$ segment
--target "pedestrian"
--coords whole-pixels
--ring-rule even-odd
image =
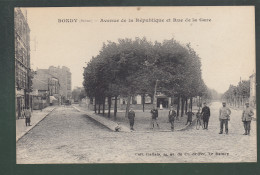
[[[245,103],[246,107],[243,109],[242,116],[242,121],[244,124],[245,133],[242,135],[250,135],[251,123],[252,117],[254,114],[253,109],[250,107],[248,102]]]
[[[176,111],[174,110],[173,106],[171,106],[168,116],[170,124],[171,124],[171,131],[174,131],[174,123],[176,115]]]
[[[160,102],[160,110],[164,109],[163,108],[162,102]]]
[[[187,119],[186,125],[188,125],[188,122],[190,126],[192,123],[192,117],[194,114],[190,108],[189,111],[185,114],[188,116]]]
[[[225,124],[225,131],[227,135],[228,133],[228,121],[230,120],[231,110],[226,106],[226,102],[222,102],[222,106],[219,111],[219,116],[220,126],[220,130],[219,134],[223,134],[223,128]]]
[[[128,113],[128,117],[130,125],[130,130],[134,130],[133,125],[134,127],[134,123],[135,113],[131,107]]]
[[[151,129],[153,129],[155,124],[156,124],[159,129],[159,125],[157,121],[158,115],[158,110],[155,105],[151,111],[152,116],[151,117]]]
[[[199,123],[199,126],[201,126],[201,113],[199,108],[196,114],[196,120],[197,118],[196,123],[197,127]],[[197,129],[199,129],[198,127]]]
[[[115,132],[120,132],[121,128],[122,129],[119,122],[118,124],[117,122],[117,126],[115,128]]]
[[[27,107],[25,111],[25,122],[26,126],[31,126],[30,124],[31,120],[30,122],[31,115],[31,112],[29,107]]]
[[[208,124],[210,116],[210,108],[208,107],[206,102],[203,103],[204,107],[202,109],[201,116],[202,114],[203,124],[203,129],[207,129],[208,131]]]

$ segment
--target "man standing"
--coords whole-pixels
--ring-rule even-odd
[[[26,126],[31,126],[30,124],[31,120],[30,122],[31,115],[31,112],[29,107],[27,107],[25,111],[25,122]]]
[[[251,123],[252,117],[254,114],[253,110],[250,106],[249,108],[249,104],[247,101],[245,104],[246,106],[243,111],[242,116],[242,121],[244,124],[245,133],[242,135],[250,135]]]
[[[154,127],[154,124],[156,124],[159,129],[159,125],[157,121],[158,115],[158,111],[155,105],[151,111],[152,116],[151,123],[151,129],[155,128]]]
[[[222,106],[223,105],[220,109],[219,112],[220,128],[220,133],[218,134],[223,134],[223,125],[225,125],[225,131],[227,135],[228,133],[228,121],[230,120],[231,110],[227,107],[226,106],[226,102],[222,102]]]
[[[174,109],[173,110],[173,106],[171,106],[168,117],[169,117],[169,121],[171,124],[171,131],[174,131],[174,122],[176,115],[176,113]]]
[[[131,107],[130,110],[128,114],[128,117],[130,125],[130,130],[134,130],[133,125],[134,127],[134,123],[135,113]]]
[[[202,112],[201,112],[203,120],[203,129],[208,129],[208,124],[210,116],[210,109],[207,105],[206,102],[203,103],[204,107],[202,108]]]

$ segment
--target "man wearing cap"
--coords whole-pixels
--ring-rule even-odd
[[[203,129],[208,129],[208,124],[210,116],[210,109],[207,105],[206,102],[203,103],[204,107],[202,109],[201,116],[202,114],[203,124]]]
[[[226,102],[222,102],[222,106],[219,111],[219,115],[220,127],[220,133],[218,134],[223,134],[223,125],[225,125],[225,131],[227,135],[228,133],[228,121],[230,120],[231,110],[227,107],[226,106]]]
[[[242,121],[244,124],[245,133],[242,135],[250,135],[250,130],[251,126],[250,128],[252,117],[254,114],[253,110],[250,106],[249,108],[249,104],[247,101],[245,104],[246,106],[243,111],[242,114]]]
[[[135,112],[134,113],[133,108],[130,108],[130,110],[128,114],[128,117],[130,126],[130,130],[134,130],[134,127],[133,129],[134,124]]]

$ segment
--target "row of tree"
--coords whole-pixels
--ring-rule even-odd
[[[126,97],[127,99],[126,116],[129,109],[131,97],[139,94],[143,96],[148,93],[151,97],[155,97],[156,88],[162,93],[170,97],[178,97],[177,110],[178,115],[181,106],[181,115],[183,115],[184,105],[189,99],[190,107],[192,107],[192,97],[199,96],[207,96],[208,92],[209,92],[201,76],[201,62],[199,57],[189,44],[184,46],[173,39],[165,40],[161,43],[157,41],[153,43],[146,40],[146,38],[135,38],[135,40],[125,38],[127,39],[119,39],[117,43],[108,41],[108,43],[104,44],[98,55],[92,58],[91,60],[84,69],[84,80],[83,85],[85,88],[87,96],[91,98],[95,98],[95,112],[97,104],[102,105],[104,110],[105,100],[108,97],[108,115],[110,118],[111,98],[115,97],[114,116],[116,115],[117,107],[117,96]]]
[[[231,106],[235,106],[238,107],[243,106],[245,102],[249,100],[250,94],[250,80],[243,80],[239,82],[237,86],[231,85],[230,85],[228,90],[223,94],[223,99],[225,99]]]
[[[86,97],[85,89],[80,87],[75,87],[77,88],[73,89],[72,94],[72,98],[74,102],[79,102],[84,98]]]

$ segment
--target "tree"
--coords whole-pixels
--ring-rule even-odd
[[[247,101],[250,95],[250,81],[248,80],[243,80],[239,82],[237,86],[231,85],[230,85],[228,90],[223,94],[222,98],[226,100],[230,105],[234,105],[235,106],[240,107],[240,105],[244,105],[245,101]]]
[[[122,97],[127,97],[126,117],[127,116],[130,104],[131,97],[140,94],[144,97],[146,93],[152,96],[155,92],[154,88],[156,84],[162,93],[171,97],[178,96],[178,99],[187,102],[189,98],[192,103],[192,97],[196,96],[200,94],[203,95],[207,89],[201,77],[201,66],[200,59],[194,50],[189,45],[185,46],[182,45],[173,39],[165,40],[161,43],[157,42],[153,43],[146,40],[146,38],[135,38],[135,40],[129,39],[119,39],[117,43],[109,41],[106,45],[104,42],[101,52],[90,61],[84,71],[84,80],[83,84],[85,88],[87,97],[95,97],[95,103],[99,103],[99,112],[100,110],[100,104],[104,104],[104,98],[108,97],[109,105],[111,102],[111,97],[115,97],[115,100],[119,95]],[[183,104],[182,106],[182,116],[183,114]],[[109,116],[110,114],[110,105],[109,107]]]

